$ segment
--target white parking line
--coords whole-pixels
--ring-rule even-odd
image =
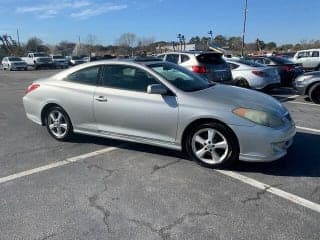
[[[303,130],[316,133],[320,133],[320,130],[318,129],[309,128],[305,127],[296,126],[297,129]]]
[[[287,101],[287,103],[298,104],[304,105],[308,105],[313,106],[320,107],[320,105],[311,103],[300,102],[296,101]]]
[[[308,200],[300,197],[296,195],[286,192],[270,185],[266,184],[232,171],[220,170],[214,170],[220,173],[227,176],[240,181],[254,187],[270,193],[292,202],[301,206],[303,206],[319,213],[320,213],[320,204],[315,203]],[[0,184],[15,180],[21,178],[52,169],[74,163],[88,158],[97,156],[102,154],[107,153],[120,149],[118,145],[118,147],[110,147],[77,156],[73,157],[36,168],[14,174],[4,177],[0,178]]]
[[[262,190],[273,194],[289,201],[317,212],[320,213],[320,204],[315,203],[308,200],[300,197],[296,195],[286,192],[270,185],[266,184],[263,183],[248,177],[242,175],[232,171],[219,170],[215,170],[218,172],[222,174],[238,180],[249,185]]]
[[[10,181],[14,180],[37,173],[49,170],[55,168],[73,163],[88,158],[93,157],[119,149],[120,148],[114,147],[110,147],[88,153],[73,157],[65,159],[66,160],[59,161],[46,165],[36,168],[28,170],[14,174],[4,177],[0,178],[0,184]]]
[[[300,96],[301,95],[291,95],[293,96],[288,96],[289,99],[295,98],[294,99]]]

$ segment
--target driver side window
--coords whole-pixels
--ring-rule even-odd
[[[80,70],[73,73],[68,76],[67,77],[65,80],[82,84],[95,85],[97,84],[99,77],[100,66],[94,66],[96,67],[91,67],[83,69]]]
[[[107,65],[104,66],[102,82],[102,86],[126,90],[142,92],[147,92],[147,87],[152,84],[160,84],[153,76],[141,69],[135,67],[123,65]]]

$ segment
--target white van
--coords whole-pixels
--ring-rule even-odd
[[[293,60],[293,62],[302,64],[304,69],[306,69],[320,71],[320,49],[311,49],[307,50],[302,50],[297,52],[294,56],[292,60]]]

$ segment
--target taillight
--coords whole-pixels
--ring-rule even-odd
[[[35,90],[40,87],[40,84],[36,84],[32,83],[34,84],[29,85],[26,91],[26,94],[30,93],[31,91]]]
[[[267,76],[266,72],[262,71],[253,71],[251,72],[257,76],[262,77],[266,77]]]
[[[200,73],[203,74],[208,72],[209,71],[205,68],[207,67],[199,66],[192,66],[192,71],[196,73]]]
[[[287,66],[283,66],[283,70],[290,72],[290,71],[294,71],[295,70],[295,66],[291,65],[285,65]]]

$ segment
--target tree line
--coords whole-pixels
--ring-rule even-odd
[[[42,52],[66,55],[90,55],[94,53],[98,55],[102,55],[106,54],[111,55],[125,55],[158,53],[160,48],[172,45],[175,41],[157,41],[152,37],[140,37],[133,33],[124,33],[117,39],[113,45],[108,45],[106,46],[98,43],[98,39],[95,35],[89,34],[85,40],[81,43],[77,43],[68,41],[62,41],[54,45],[45,43],[44,41],[37,37],[32,37],[25,43],[13,49],[12,53],[8,53],[3,47],[0,50],[0,56],[9,55],[24,55],[28,52]],[[295,44],[285,44],[279,45],[275,42],[266,42],[258,38],[255,42],[250,42],[245,44],[245,53],[249,53],[265,51],[285,52],[311,48],[320,48],[320,40],[304,40]],[[222,35],[218,35],[211,39],[210,37],[202,36],[203,37],[195,36],[190,38],[189,41],[183,39],[184,43],[182,44],[209,44],[212,40],[219,46],[227,50],[228,52],[236,54],[240,53],[242,46],[242,38],[237,36],[227,37]]]

